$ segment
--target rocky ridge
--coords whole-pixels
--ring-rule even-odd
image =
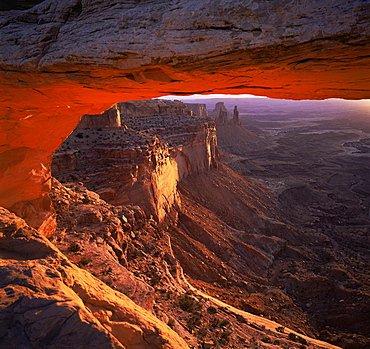
[[[275,204],[274,194],[258,183],[242,179],[225,167],[219,164],[207,170],[196,172],[178,179],[178,184],[172,187],[178,198],[171,210],[165,205],[166,223],[159,225],[170,237],[174,255],[192,284],[240,309],[250,311],[312,335],[320,335],[320,328],[315,321],[315,314],[308,315],[303,309],[313,302],[308,293],[294,291],[299,283],[308,289],[312,288],[316,280],[321,280],[323,295],[330,289],[335,302],[340,301],[339,297],[353,299],[361,295],[344,288],[328,274],[313,273],[300,266],[301,259],[314,266],[321,257],[317,250],[325,254],[328,246],[334,246],[335,242],[325,236],[311,232],[306,233],[281,221],[274,209]],[[173,104],[178,113],[179,102],[162,101],[128,102],[120,112],[121,128],[127,132],[130,128],[125,125],[135,127],[130,131],[136,136],[147,137],[156,134],[163,140],[177,138],[183,142],[184,128],[189,129],[192,118],[196,125],[205,121],[198,117],[189,117],[189,111],[180,115],[169,113],[168,107]],[[250,132],[231,120],[224,124],[218,124],[217,131],[222,137],[224,147],[226,133],[230,132],[235,144],[227,145],[233,150],[249,146],[249,142],[259,140],[256,134],[251,140]],[[109,160],[97,172],[99,176],[94,179],[106,183],[111,183],[132,173],[129,168],[119,167],[116,175],[108,170],[113,161]],[[362,309],[352,310],[350,315],[346,307],[338,307],[336,311],[332,309],[334,324],[349,316],[360,318],[366,322]],[[88,181],[94,174],[95,168],[86,166],[84,172],[78,171],[63,180]],[[148,217],[153,213],[142,200],[144,195],[131,196],[132,204],[141,205]],[[82,143],[69,141],[60,152],[63,159],[67,147],[72,147],[69,151],[80,152]],[[99,163],[99,158],[113,151],[109,150],[100,154],[97,146],[97,151],[90,161]],[[100,143],[111,149],[111,139],[104,132]],[[81,139],[87,135],[81,135],[85,130],[78,129],[73,139]],[[165,104],[164,114],[158,114],[158,104]],[[127,133],[125,140],[117,140],[117,144],[131,141]],[[132,164],[141,159],[137,156],[132,158]],[[239,116],[235,107],[234,120]],[[178,147],[180,143],[175,142],[170,145]],[[281,291],[289,288],[289,295]],[[293,316],[295,320],[294,326],[290,323]],[[92,133],[87,140],[94,140]],[[360,336],[356,343],[362,343]],[[155,111],[157,115],[148,115]],[[105,131],[113,132],[114,128]],[[195,136],[191,133],[190,140]],[[364,292],[361,296],[367,298]]]
[[[279,221],[273,208],[274,198],[271,192],[257,182],[244,179],[223,165],[218,165],[183,177],[175,194],[182,197],[167,214],[166,224],[160,224],[150,217],[148,209],[137,205],[111,205],[102,200],[98,194],[86,189],[81,181],[90,180],[85,176],[90,170],[90,176],[94,176],[95,167],[85,167],[85,172],[76,171],[65,186],[53,179],[52,197],[57,216],[57,232],[52,238],[54,243],[73,263],[86,270],[118,292],[123,293],[174,329],[189,346],[215,348],[269,347],[271,343],[284,348],[298,348],[307,343],[314,348],[332,348],[336,346],[311,339],[307,335],[318,335],[314,324],[293,298],[282,291],[286,281],[277,278],[285,268],[292,274],[287,283],[300,280],[299,275],[285,264],[293,254],[309,259],[315,259],[305,246],[318,239],[317,235],[301,237],[301,232]],[[177,139],[173,146],[179,147],[180,141],[193,141],[194,132],[183,133],[192,117],[196,127],[204,125],[204,120],[188,112],[183,115],[162,114],[150,117],[145,113],[122,117],[117,107],[115,120],[120,120],[121,126],[112,125],[107,115],[97,116],[100,121],[93,126],[108,124],[105,129],[78,129],[61,153],[78,153],[84,147],[96,148],[96,156],[89,161],[99,162],[99,151],[105,144],[107,151],[100,154],[105,156],[112,151],[112,139],[119,128],[125,133],[114,139],[117,144],[129,149],[134,144],[150,145],[147,139]],[[107,313],[108,321],[104,314],[103,324],[108,334],[122,342],[123,333],[140,344],[140,325],[131,327],[125,333],[126,325],[111,326],[117,315]],[[111,163],[109,158],[98,174],[102,183],[131,172],[130,167],[121,166],[117,172],[107,172]],[[123,124],[130,121],[148,133],[136,131]],[[135,153],[131,165],[140,160],[139,153]],[[6,323],[10,317],[6,307],[3,314]],[[133,310],[128,307],[121,316],[128,316]],[[265,321],[245,311],[265,316]],[[175,118],[178,128],[170,124],[171,117]],[[167,335],[159,333],[154,341],[160,340]],[[126,347],[135,348],[136,343],[130,342]],[[207,140],[202,137],[203,151]],[[157,136],[152,133],[156,130],[162,135]],[[5,340],[12,345],[11,337]],[[168,107],[172,102],[162,102]],[[324,285],[331,281],[322,279]],[[160,102],[150,101],[153,106]],[[93,145],[99,140],[99,147]],[[51,335],[45,334],[49,341]],[[326,247],[327,241],[321,241]],[[162,343],[158,347],[167,347]]]
[[[310,348],[338,349],[333,345],[315,340],[275,323],[236,309],[211,297],[191,286],[186,279],[172,246],[172,237],[152,220],[147,218],[139,207],[109,205],[81,184],[71,183],[63,185],[53,178],[52,198],[57,212],[58,227],[51,243],[20,219],[2,208],[1,214],[0,263],[2,301],[0,311],[0,345],[9,348],[27,348],[34,346],[41,348],[59,348],[67,345],[71,348],[134,348],[190,348],[205,347],[244,348],[246,344],[252,348],[270,348],[272,343],[283,348],[300,348],[302,343],[309,343]],[[134,304],[132,300],[146,309]]]

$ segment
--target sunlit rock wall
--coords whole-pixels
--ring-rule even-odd
[[[54,176],[61,180],[81,181],[90,189],[98,193],[103,200],[115,205],[140,205],[148,215],[152,215],[160,223],[172,209],[180,205],[177,189],[177,182],[188,175],[201,173],[209,170],[217,165],[218,153],[215,123],[211,119],[194,115],[188,104],[177,101],[159,100],[149,100],[147,101],[133,101],[117,104],[102,114],[84,116],[76,129],[54,154],[52,166]],[[205,116],[205,105],[197,104],[194,110]],[[119,120],[120,126],[113,127],[112,120]],[[130,127],[135,126],[136,131]]]
[[[0,292],[0,313],[1,337],[0,344],[2,348],[43,348],[47,347],[121,349],[155,349],[164,348],[173,349],[188,348],[187,344],[173,331],[149,312],[143,309],[122,293],[114,290],[87,272],[73,264],[45,238],[40,236],[21,219],[0,207],[0,275],[1,279]]]
[[[83,128],[81,129],[88,128],[92,129],[107,128],[115,128],[121,126],[121,122],[120,113],[116,105],[99,115],[101,116],[96,118],[96,115],[86,115],[88,114],[83,115],[78,127]]]

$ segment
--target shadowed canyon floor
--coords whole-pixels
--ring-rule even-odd
[[[0,186],[7,189],[0,192],[0,204],[46,234],[53,229],[54,217],[48,194],[50,190],[50,168],[52,154],[76,126],[81,115],[100,113],[119,101],[157,97],[173,93],[181,96],[193,93],[250,93],[278,98],[302,99],[345,98],[369,98],[369,62],[370,52],[369,3],[365,1],[333,0],[302,1],[290,0],[250,0],[246,2],[239,0],[201,1],[187,0],[170,2],[146,0],[137,1],[119,0],[94,1],[84,0],[46,0],[42,1],[20,0],[15,1],[3,0],[0,9],[0,98],[2,138],[1,149]]]

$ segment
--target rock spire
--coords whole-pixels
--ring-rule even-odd
[[[231,120],[231,124],[232,124],[236,125],[241,126],[241,122],[239,116],[239,112],[237,106],[235,106],[233,112],[233,118]]]

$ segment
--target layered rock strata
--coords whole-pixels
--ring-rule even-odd
[[[154,216],[157,221],[162,221],[174,205],[178,205],[177,182],[186,176],[203,172],[215,166],[218,156],[216,135],[214,123],[207,117],[195,116],[185,103],[155,100],[153,101],[135,101],[120,103],[101,115],[84,117],[77,128],[54,155],[53,164],[53,173],[58,179],[83,181],[86,186],[95,191],[105,200],[115,205],[128,204],[140,205],[148,215]],[[111,119],[118,120],[117,127],[112,127]],[[204,114],[205,106],[200,107],[195,107]],[[107,117],[115,113],[116,117]]]
[[[97,117],[94,115],[86,115],[88,114],[83,115],[78,125],[79,128],[83,129],[87,128],[88,129],[95,129],[106,128],[104,129],[111,128],[116,128],[121,126],[121,122],[120,113],[118,109],[117,104]]]
[[[185,279],[179,261],[173,252],[172,244],[177,250],[177,235],[185,247],[182,252],[194,253],[194,240],[183,231],[164,231],[151,220],[145,219],[139,207],[114,207],[101,200],[97,194],[86,189],[83,185],[74,183],[61,184],[53,178],[52,199],[57,213],[58,227],[52,241],[68,258],[69,262],[46,240],[37,236],[36,232],[23,224],[14,223],[12,214],[3,210],[0,215],[1,233],[7,236],[17,229],[17,239],[0,239],[0,247],[13,246],[5,251],[0,248],[0,260],[8,269],[0,267],[0,273],[6,270],[18,270],[12,275],[7,275],[4,282],[6,295],[2,299],[6,302],[14,296],[12,289],[32,287],[32,300],[22,298],[21,304],[1,307],[0,312],[1,345],[7,348],[34,347],[58,347],[66,343],[66,336],[74,340],[66,345],[71,348],[97,347],[101,348],[120,347],[114,339],[124,343],[126,349],[145,348],[142,337],[150,348],[181,348],[181,343],[167,341],[168,332],[157,331],[157,338],[151,335],[148,341],[147,322],[135,323],[134,310],[119,297],[120,304],[111,312],[114,302],[109,292],[123,293],[167,323],[192,347],[204,346],[216,341],[225,347],[243,348],[257,343],[260,348],[268,348],[271,342],[290,348],[299,348],[300,344],[293,340],[299,340],[313,348],[338,348],[332,345],[304,336],[299,322],[295,321],[295,328],[299,328],[299,334],[279,324],[235,308],[195,289]],[[197,272],[209,278],[223,282],[223,275],[230,273],[229,264],[237,262],[234,255],[228,262],[224,258],[232,251],[226,247],[232,241],[242,243],[244,251],[253,256],[253,260],[245,259],[249,265],[264,270],[255,264],[256,258],[265,262],[276,255],[283,246],[281,240],[253,234],[240,240],[240,233],[223,223],[209,211],[207,217],[203,217],[205,207],[198,205],[193,213],[189,205],[180,221],[182,227],[188,227],[204,243],[215,232],[213,248],[221,250],[216,255],[204,248],[200,252],[200,261]],[[56,268],[63,278],[73,277],[78,286],[67,284],[63,291],[68,292],[68,287],[87,304],[77,312],[79,316],[92,312],[92,317],[86,317],[81,321],[74,315],[64,321],[63,316],[69,316],[65,306],[73,312],[73,297],[65,301],[55,273]],[[230,170],[222,180],[219,176],[222,171],[214,170],[212,177],[220,182],[218,189],[224,192],[223,183],[229,182],[234,184]],[[208,219],[217,224],[210,230],[202,230],[198,224]],[[187,268],[197,264],[196,258],[185,258],[180,261]],[[204,183],[206,192],[216,183],[209,177]],[[12,258],[33,261],[28,263],[22,260],[27,269],[23,270]],[[231,289],[230,297],[241,298],[240,290]],[[91,276],[87,271],[116,291],[111,290]],[[231,217],[247,208],[242,204]],[[107,332],[102,332],[100,327],[96,328],[97,319]],[[215,262],[215,258],[223,258],[226,263]],[[48,253],[48,248],[53,252],[43,260],[43,255]],[[51,313],[55,322],[46,321]],[[27,250],[27,255],[12,253]],[[126,316],[130,317],[129,324],[122,320]],[[260,195],[260,188],[254,188],[255,194]],[[245,282],[250,291],[255,287]],[[26,238],[31,230],[31,242]],[[245,263],[241,263],[241,268],[245,271]],[[54,296],[58,299],[56,303],[52,302]],[[204,180],[208,174],[202,174]],[[41,329],[35,334],[35,328]],[[44,305],[45,292],[47,297]],[[200,176],[190,176],[194,179]],[[74,263],[84,270],[77,268]]]

